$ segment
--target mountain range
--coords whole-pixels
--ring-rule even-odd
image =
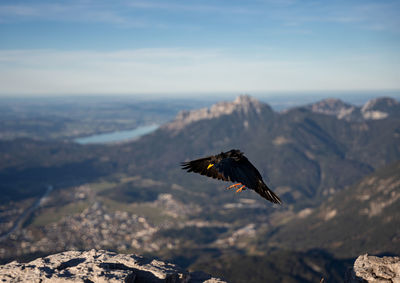
[[[319,102],[311,106],[299,107],[278,114],[268,106],[248,96],[240,96],[235,101],[219,103],[209,108],[180,113],[175,120],[163,126],[153,134],[144,137],[138,142],[121,146],[114,157],[124,155],[125,159],[122,163],[128,174],[136,172],[150,171],[154,175],[165,176],[172,173],[172,178],[182,178],[176,166],[179,162],[221,152],[234,148],[240,148],[256,166],[267,180],[283,198],[286,203],[296,203],[298,199],[312,199],[325,196],[352,184],[357,180],[376,169],[400,158],[399,125],[399,103],[393,99],[383,98],[371,101],[362,107],[370,112],[386,113],[387,118],[379,119],[348,120],[339,118],[331,113],[340,111],[343,103],[339,103],[327,113],[321,105],[329,102]]]
[[[240,96],[232,102],[220,102],[208,108],[180,112],[175,119],[136,141],[109,145],[79,145],[69,142],[18,139],[0,142],[0,167],[1,189],[4,194],[1,202],[0,219],[3,223],[2,232],[13,225],[20,214],[47,190],[43,186],[51,184],[55,188],[21,223],[21,228],[0,244],[0,256],[4,262],[16,257],[30,259],[34,256],[75,249],[105,248],[122,252],[138,252],[171,260],[186,268],[194,267],[226,277],[229,273],[240,269],[236,261],[243,261],[243,266],[253,270],[263,269],[256,278],[278,282],[286,278],[288,282],[319,280],[323,274],[329,274],[333,281],[340,281],[348,261],[362,253],[398,253],[399,228],[397,213],[399,202],[400,117],[399,102],[391,98],[376,98],[361,106],[354,106],[335,99],[329,99],[279,112],[274,112],[270,106],[249,96]],[[237,194],[224,189],[228,184],[193,174],[189,174],[180,169],[180,162],[218,153],[233,148],[239,148],[259,170],[265,181],[283,199],[283,206],[272,206],[249,190]],[[285,264],[297,264],[297,271],[284,268]],[[298,270],[304,270],[304,276],[297,274]],[[271,257],[282,263],[278,266]]]

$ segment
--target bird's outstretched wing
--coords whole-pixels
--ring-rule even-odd
[[[220,173],[218,169],[217,169],[213,166],[209,167],[209,165],[214,163],[211,162],[211,157],[205,157],[207,158],[203,158],[187,162],[183,162],[181,163],[182,169],[187,170],[187,172],[193,172],[220,180],[229,181],[224,175]]]
[[[272,202],[281,204],[280,198],[271,190],[267,186],[263,181],[261,175],[245,156],[241,155],[240,157],[236,156],[231,156],[223,158],[219,158],[216,162],[216,156],[211,156],[187,162],[182,163],[182,169],[217,179],[240,183],[246,187],[255,191],[264,198]]]
[[[219,163],[215,165],[219,172],[223,174],[226,179],[233,182],[239,182],[246,186],[247,188],[255,190],[256,192],[264,198],[274,203],[282,204],[280,198],[271,190],[267,186],[263,181],[261,175],[258,171],[250,162],[246,157],[242,156],[239,160],[232,158],[228,158],[222,159]]]

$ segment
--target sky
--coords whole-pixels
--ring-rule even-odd
[[[377,1],[361,0],[249,0],[245,1],[231,0],[137,0],[72,0],[68,1],[18,0],[0,0],[0,96],[85,95],[166,95],[185,96],[193,94],[276,92],[400,90],[400,1],[381,0]]]

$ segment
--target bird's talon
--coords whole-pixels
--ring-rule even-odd
[[[234,184],[226,188],[227,189],[229,189],[242,185],[242,183],[237,183],[235,184]]]
[[[242,191],[243,190],[245,190],[245,186],[243,185],[238,189],[237,188],[236,193],[238,193]]]

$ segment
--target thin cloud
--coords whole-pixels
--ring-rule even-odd
[[[244,8],[243,6],[225,5],[211,5],[187,4],[175,3],[171,1],[167,3],[158,1],[159,2],[153,1],[132,1],[127,4],[131,7],[143,9],[152,9],[165,10],[177,12],[189,12],[212,13],[240,14],[259,14],[260,12],[259,10],[255,9]]]
[[[120,11],[114,7],[87,3],[84,1],[73,1],[66,4],[41,3],[31,4],[7,5],[0,5],[0,22],[7,22],[32,21],[40,20],[43,21],[66,22],[91,22],[106,23],[115,25],[135,27],[144,27],[148,25],[146,21],[142,19],[133,18],[127,15],[125,15]]]
[[[136,27],[145,27],[149,26],[158,27],[166,27],[165,23],[158,23],[154,15],[150,14],[138,15],[134,13],[138,9],[152,10],[154,9],[181,12],[222,13],[235,14],[249,14],[260,13],[255,9],[249,9],[239,6],[228,6],[188,4],[182,4],[170,2],[134,1],[126,2],[116,1],[111,3],[102,1],[92,2],[78,0],[69,2],[64,4],[49,2],[37,2],[33,4],[28,3],[13,5],[0,5],[0,22],[14,22],[30,20],[65,21],[63,22],[100,22],[118,25]]]
[[[231,15],[228,22],[243,21],[252,21],[255,16],[263,26],[267,26],[269,21],[280,23],[281,27],[300,26],[315,23],[334,23],[374,30],[388,30],[398,32],[400,24],[399,10],[400,4],[392,1],[355,3],[350,1],[343,4],[336,1],[316,1],[308,2],[289,0],[264,0],[248,1],[239,5],[235,2],[230,3],[215,1],[211,2],[185,1],[157,1],[151,0],[115,1],[111,2],[103,1],[92,1],[74,0],[62,4],[58,2],[28,2],[21,4],[6,4],[0,5],[0,22],[36,21],[34,20],[49,21],[106,23],[121,27],[142,28],[150,27],[155,28],[164,28],[170,26],[176,27],[178,25],[184,27],[192,24],[186,20],[178,20],[172,24],[169,19],[161,19],[153,12],[158,11],[183,14],[188,13]]]
[[[157,93],[208,92],[231,92],[291,90],[331,90],[346,89],[350,90],[371,89],[391,89],[400,88],[398,71],[398,64],[389,62],[387,66],[380,57],[366,56],[343,58],[301,60],[288,57],[284,60],[274,60],[269,58],[234,56],[226,50],[166,48],[126,50],[109,52],[38,50],[0,50],[0,95],[27,94],[92,94]],[[367,68],[373,63],[376,68]]]
[[[363,26],[368,29],[383,31],[381,30],[387,30],[395,32],[400,32],[399,28],[400,24],[400,2],[396,2],[386,3],[373,3],[361,5],[357,7],[356,12],[364,17]]]
[[[373,30],[388,30],[397,32],[399,31],[398,26],[400,26],[400,2],[388,2],[355,4],[350,1],[343,5],[339,5],[335,1],[323,2],[313,2],[312,6],[305,4],[292,9],[280,11],[278,16],[285,21],[285,26],[298,26],[310,23],[334,23],[346,25],[349,25],[360,28],[370,28]]]
[[[24,17],[29,16],[37,16],[41,14],[39,12],[38,14],[38,9],[31,6],[23,5],[0,5],[0,15],[4,17],[6,15],[20,16]]]

